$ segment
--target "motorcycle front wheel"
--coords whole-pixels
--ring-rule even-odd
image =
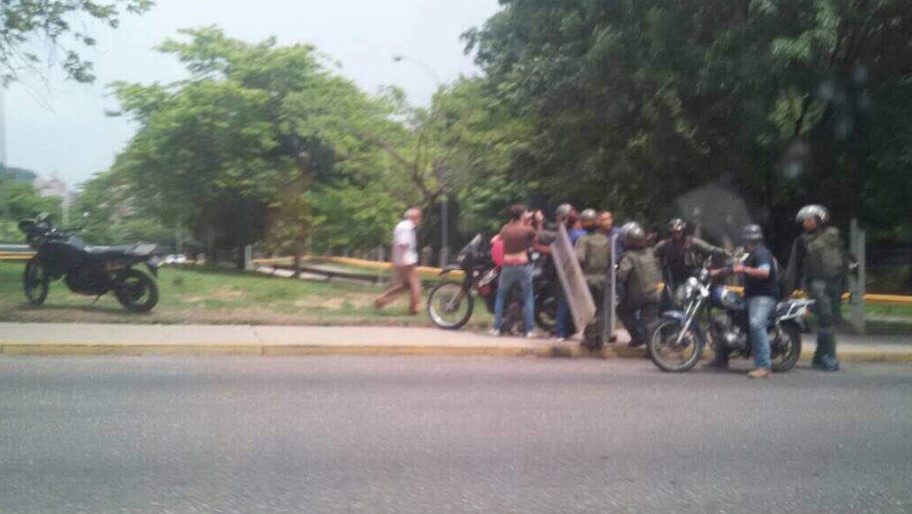
[[[138,313],[145,313],[150,311],[158,302],[158,293],[157,286],[153,280],[146,274],[134,269],[128,269],[125,274],[121,284],[119,284],[115,293],[118,300],[128,311]]]
[[[647,343],[647,348],[651,359],[657,367],[666,372],[685,372],[694,367],[701,360],[705,344],[699,334],[693,327],[689,327],[682,335],[683,323],[675,319],[666,319],[658,325]]]
[[[432,322],[439,328],[451,330],[456,330],[464,326],[470,320],[473,310],[473,298],[470,292],[463,291],[463,287],[461,283],[446,281],[437,285],[431,291],[427,303],[427,312]]]
[[[24,292],[30,304],[37,306],[42,305],[48,296],[49,288],[49,278],[45,270],[36,257],[34,257],[27,262],[23,277],[23,282]]]
[[[788,371],[794,367],[800,357],[802,343],[800,327],[795,323],[787,322],[770,332],[771,352],[771,369],[775,372],[784,372]]]

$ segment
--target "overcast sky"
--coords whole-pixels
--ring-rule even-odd
[[[393,63],[392,55],[402,54],[423,62],[442,81],[447,82],[459,76],[479,73],[469,57],[465,56],[459,36],[466,29],[481,24],[498,9],[497,0],[156,0],[156,6],[147,15],[125,17],[117,31],[101,26],[89,27],[99,43],[96,49],[86,54],[95,64],[96,84],[84,85],[59,80],[59,73],[52,73],[49,81],[32,77],[11,86],[5,92],[8,165],[31,169],[41,174],[57,176],[73,186],[108,168],[136,129],[126,119],[105,117],[104,111],[117,109],[105,85],[120,80],[145,83],[174,81],[185,76],[177,61],[151,49],[180,28],[220,25],[229,36],[255,42],[275,35],[281,44],[309,42],[342,65],[341,73],[372,93],[385,84],[403,87],[412,103],[426,105],[435,88],[434,79],[416,62]]]

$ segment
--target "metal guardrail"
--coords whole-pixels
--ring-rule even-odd
[[[0,261],[13,261],[26,260],[30,259],[34,252],[28,245],[22,244],[0,244]]]
[[[0,243],[0,253],[31,253],[32,251],[28,245],[24,244],[4,244]]]
[[[382,275],[331,270],[304,265],[299,267],[300,272],[315,275],[319,275],[325,277],[327,281],[338,279],[353,281],[367,282],[375,285],[387,282],[389,277]],[[294,266],[289,264],[270,262],[263,262],[267,260],[256,260],[255,264],[262,266],[268,266],[275,270],[294,271]],[[432,281],[422,280],[422,286],[430,287],[436,284]]]
[[[864,295],[864,302],[871,305],[892,306],[907,306],[912,307],[912,296],[877,294],[868,293]],[[381,262],[343,257],[326,257],[325,261],[372,269],[390,270],[393,266],[388,262]],[[272,265],[272,263],[288,262],[288,258],[278,258],[276,259],[254,259],[253,263]],[[419,271],[427,273],[437,274],[441,272],[441,268],[426,267],[418,267]],[[457,277],[462,277],[461,271],[453,271],[450,276]],[[843,297],[843,301],[848,301],[851,297],[847,292]],[[290,265],[287,269],[292,269]]]

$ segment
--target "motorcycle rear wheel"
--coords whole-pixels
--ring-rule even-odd
[[[23,284],[24,292],[30,304],[37,306],[42,305],[48,296],[49,288],[49,278],[46,271],[37,259],[37,257],[34,257],[27,262],[23,276]]]
[[[778,333],[773,332],[774,338],[770,338],[771,344],[771,369],[775,372],[786,372],[793,368],[799,359],[801,354],[802,339],[800,327],[794,323],[787,322],[782,324]],[[780,338],[781,335],[785,339]]]
[[[128,311],[136,313],[145,313],[150,311],[158,302],[158,293],[157,286],[153,280],[146,274],[134,269],[126,270],[122,283],[119,286],[115,293],[118,300]]]
[[[470,292],[463,293],[462,284],[454,281],[446,281],[439,284],[432,289],[427,302],[427,312],[432,322],[439,328],[450,330],[456,330],[462,328],[472,316],[474,303],[473,298]]]
[[[556,321],[558,300],[555,296],[536,297],[535,310],[535,321],[539,328],[547,332],[553,331],[556,327]]]
[[[694,367],[700,360],[704,351],[705,343],[693,326],[688,328],[678,345],[677,340],[683,329],[683,324],[677,319],[665,319],[656,327],[651,337],[647,342],[647,348],[650,358],[657,367],[666,372],[685,372]]]

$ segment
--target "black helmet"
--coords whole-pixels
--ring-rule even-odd
[[[635,222],[629,222],[622,227],[624,238],[624,245],[628,248],[641,248],[645,244],[646,236],[642,226]]]
[[[683,232],[686,230],[687,226],[686,222],[680,218],[673,218],[669,223],[668,228],[669,226],[669,232],[673,233],[678,231]]]
[[[828,222],[829,216],[827,209],[820,205],[811,204],[813,205],[806,205],[800,209],[796,216],[796,221],[803,224],[805,220],[812,217],[816,217],[820,223],[824,223]]]
[[[763,232],[761,226],[754,224],[743,226],[740,236],[742,244],[753,243],[761,243],[764,239]]]
[[[569,215],[572,210],[572,206],[568,203],[563,203],[558,206],[555,211],[555,217],[558,219],[568,219]]]
[[[586,209],[581,212],[580,219],[581,224],[584,229],[592,228],[597,223],[598,213],[593,209]]]

